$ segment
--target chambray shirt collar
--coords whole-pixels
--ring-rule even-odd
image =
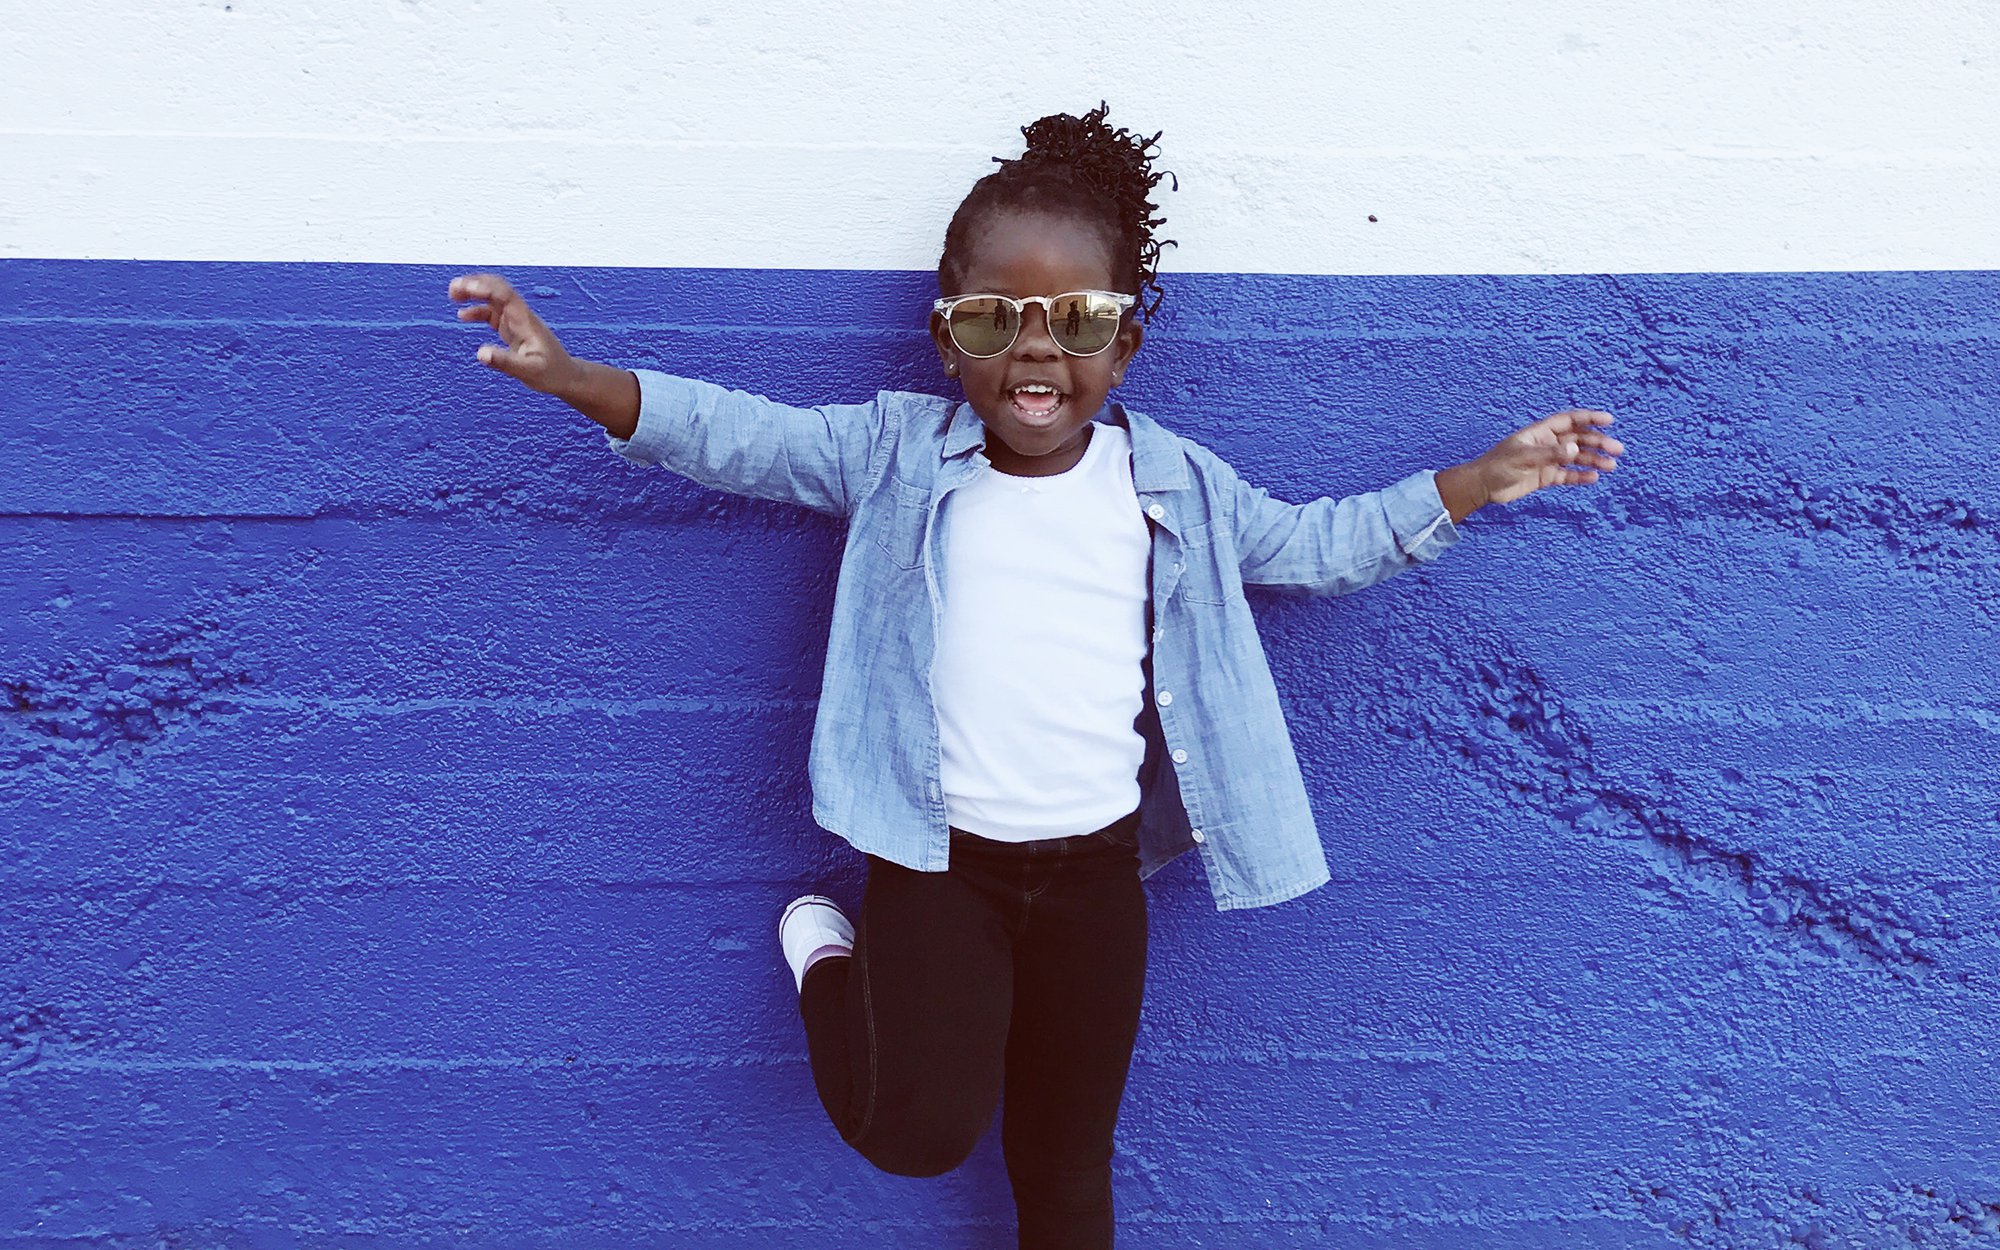
[[[1125,428],[1132,444],[1134,488],[1141,494],[1189,488],[1191,480],[1185,457],[1174,435],[1144,414],[1127,411],[1122,404],[1109,402],[1092,418]],[[970,404],[962,400],[953,406],[942,448],[942,456],[948,460],[985,446],[985,427]]]

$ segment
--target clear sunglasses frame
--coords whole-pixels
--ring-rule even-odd
[[[1056,301],[1075,296],[1089,296],[1107,298],[1115,303],[1121,318],[1136,302],[1136,296],[1126,293],[1089,289],[1083,289],[1050,296],[1036,296],[1017,298],[985,293],[974,293],[936,299],[933,305],[934,311],[944,316],[954,344],[968,356],[979,359],[989,359],[1003,354],[1013,346],[1025,324],[1025,313],[1027,305],[1041,305],[1045,320],[1053,327],[1053,306]],[[983,354],[970,351],[959,341],[951,324],[951,314],[958,304],[975,299],[996,299],[1013,306],[1016,319],[1014,334],[1005,345],[993,352]],[[1051,329],[1051,338],[1062,351],[1071,356],[1086,357],[1100,354],[1118,340],[1116,334],[1101,347],[1089,352],[1077,352],[1064,345]]]

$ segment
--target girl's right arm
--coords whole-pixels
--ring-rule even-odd
[[[614,438],[629,439],[635,431],[640,410],[640,392],[637,378],[630,371],[571,357],[553,333],[506,279],[497,274],[481,273],[456,276],[447,288],[453,300],[481,300],[457,311],[460,322],[487,321],[506,346],[483,345],[476,352],[480,362],[525,384],[531,389],[558,397],[604,427]]]
[[[717,490],[799,504],[839,516],[849,515],[884,425],[882,402],[797,408],[710,383],[648,370],[632,371],[570,356],[522,296],[499,274],[459,275],[448,286],[452,299],[478,301],[458,310],[458,319],[490,323],[506,346],[481,345],[478,360],[538,391],[558,397],[605,428],[619,454],[638,463],[657,464]]]

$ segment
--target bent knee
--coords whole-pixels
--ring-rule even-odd
[[[869,1162],[883,1172],[906,1177],[933,1177],[954,1170],[969,1157],[984,1129],[984,1124],[969,1129],[963,1124],[914,1127],[900,1131],[887,1130],[885,1126],[878,1126],[865,1141],[849,1143]]]

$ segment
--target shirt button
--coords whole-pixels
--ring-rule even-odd
[[[1160,518],[1164,515],[1164,510],[1163,506],[1157,503],[1152,503],[1146,510],[1148,516],[1156,520]]]
[[[1171,705],[1172,701],[1172,695],[1170,691],[1159,691],[1157,698],[1157,703],[1162,707]]]
[[[1205,836],[1201,829],[1192,829],[1190,835],[1193,841],[1197,844],[1205,842]]]
[[[1177,574],[1184,571],[1184,563],[1180,562],[1175,563],[1174,570]]]
[[[1184,749],[1175,749],[1172,754],[1173,763],[1180,764],[1185,763],[1188,757],[1188,752]]]

